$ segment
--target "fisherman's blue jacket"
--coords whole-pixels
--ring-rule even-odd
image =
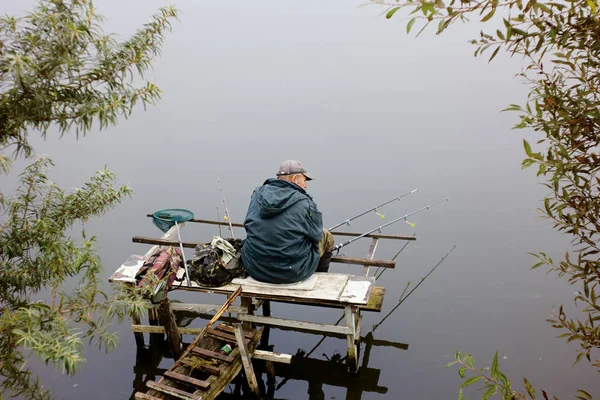
[[[319,260],[318,243],[323,234],[322,216],[311,196],[302,188],[294,183],[270,178],[253,192],[244,224],[247,235],[242,250],[242,262],[250,276],[259,281],[273,283],[293,283],[306,279],[316,271]]]

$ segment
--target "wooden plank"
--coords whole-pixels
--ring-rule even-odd
[[[135,395],[135,399],[138,400],[162,400],[160,399],[155,397],[147,394],[146,393],[136,392]]]
[[[243,291],[240,285],[227,299],[221,308],[206,325],[198,336],[194,340],[186,349],[181,356],[170,369],[172,371],[176,371],[180,366],[190,352],[192,348],[196,347],[202,340],[205,334],[212,326],[218,319],[228,308]],[[159,383],[163,381],[165,378],[164,376],[160,379]]]
[[[219,360],[224,362],[231,363],[233,360],[233,358],[229,356],[226,356],[222,354],[198,347],[194,347],[196,348],[192,348],[192,353],[202,356]]]
[[[147,381],[146,384],[151,389],[185,400],[201,400],[201,396],[196,396],[192,393],[187,392],[177,388],[168,386],[151,381]]]
[[[370,234],[365,236],[366,237],[383,239],[402,240],[416,240],[416,237],[412,236],[385,235],[381,234]],[[229,226],[229,222],[224,222],[211,220],[197,219],[193,219],[187,222],[201,223],[205,224],[216,225]],[[333,235],[344,236],[351,236],[356,237],[361,235],[361,233],[333,231],[331,232]],[[237,227],[244,228],[244,225],[240,223],[235,223],[231,222],[233,227]],[[147,214],[148,217],[152,217],[152,214]]]
[[[212,329],[208,329],[206,333],[210,336],[223,340],[230,343],[236,344],[237,342],[235,336],[230,334],[225,333],[217,330]],[[243,339],[247,342],[249,342],[249,339]]]
[[[215,311],[219,310],[222,305],[220,304],[216,305],[202,304],[178,303],[171,302],[171,308],[174,312],[178,312],[182,311],[194,313],[202,313],[210,311]],[[227,311],[232,313],[247,312],[246,308],[238,306],[231,305]]]
[[[257,399],[260,398],[260,392],[248,350],[246,346],[246,340],[244,336],[242,328],[242,324],[237,324],[235,330],[235,337],[237,341],[238,348],[248,383],[249,387],[256,397]]]
[[[304,330],[318,332],[327,332],[345,334],[351,333],[351,330],[344,326],[331,325],[307,322],[287,319],[244,314],[240,313],[237,318],[243,321],[253,322],[265,325],[289,327],[296,328],[300,330]]]
[[[385,293],[385,287],[373,287],[368,302],[366,306],[360,306],[360,309],[366,311],[375,311],[379,312],[381,311]]]
[[[331,262],[341,263],[355,265],[372,266],[376,266],[382,268],[394,269],[396,264],[395,261],[383,260],[378,260],[370,258],[356,258],[337,256],[332,256]],[[376,238],[372,240],[377,240]]]
[[[234,336],[235,332],[235,328],[231,326],[224,324],[220,324],[215,327],[215,329],[220,330],[226,333],[233,334]],[[252,332],[244,331],[244,334],[247,339],[251,339],[253,336]]]
[[[188,384],[197,388],[206,389],[210,387],[210,383],[203,380],[198,379],[188,376],[175,372],[171,371],[167,371],[163,374],[168,378]]]
[[[131,328],[133,332],[157,333],[165,333],[165,330],[163,326],[139,325],[132,325]],[[196,336],[200,334],[204,331],[204,328],[191,328],[177,327],[179,334],[192,335]]]
[[[221,375],[218,377],[211,377],[207,379],[211,384],[211,388],[206,391],[202,396],[207,399],[215,399],[231,381],[238,375],[242,368],[242,362],[240,357],[238,357],[239,353],[239,348],[237,345],[232,352],[231,355],[235,359],[233,363],[229,364],[227,368],[223,368]],[[251,353],[256,346],[262,335],[263,328],[259,328],[258,330],[254,331],[254,335],[247,347]]]
[[[377,266],[377,267],[394,269],[396,264],[395,261],[383,260],[378,260],[367,258],[357,258],[341,256],[333,256],[330,261],[332,262],[355,265]],[[137,236],[132,237],[132,242],[137,243],[154,244],[158,244],[166,246],[178,246],[180,242],[173,240],[169,240],[145,237]],[[204,243],[199,242],[182,242],[183,247],[188,248],[194,248],[199,245]]]
[[[245,296],[261,298],[268,298],[267,296],[274,298],[279,297],[312,300],[309,302],[318,304],[319,301],[329,301],[339,302],[339,297],[350,275],[349,274],[327,273],[315,273],[317,279],[312,290],[296,290],[280,285],[244,285],[244,292]],[[207,288],[207,290],[222,291],[228,291],[239,285],[237,284],[230,284],[217,288]],[[362,277],[366,280],[373,280],[373,278],[367,277]],[[192,287],[196,287],[193,283]]]
[[[252,358],[261,360],[274,362],[286,364],[290,364],[292,360],[292,355],[287,354],[283,353],[266,351],[260,350],[255,350]]]
[[[368,302],[373,285],[373,281],[366,281],[359,276],[350,276],[345,287],[340,296],[340,301],[345,303],[358,304],[365,304]]]
[[[339,298],[349,277],[354,275],[331,273],[315,273],[318,277],[313,290],[294,290],[286,288],[277,287],[277,285],[264,286],[260,287],[258,286],[244,285],[244,292],[245,296],[261,299],[284,302],[307,304],[315,306],[340,306],[344,307],[346,303],[341,301]],[[195,292],[228,294],[234,291],[240,285],[236,284],[231,284],[216,288],[202,287],[192,282],[192,288],[184,287],[178,288],[178,290],[185,290]],[[361,276],[360,279],[374,281],[374,277],[367,277]],[[367,303],[353,303],[350,304],[363,305]]]
[[[216,367],[208,365],[203,365],[196,367],[196,369],[214,376],[219,376],[221,373],[221,369],[218,367]],[[190,360],[186,359],[182,359],[182,364],[189,366],[193,365]]]

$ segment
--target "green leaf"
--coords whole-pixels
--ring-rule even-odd
[[[485,22],[491,19],[495,13],[496,9],[495,8],[491,8],[493,9],[481,19],[481,22]]]
[[[441,19],[438,25],[438,29],[437,34],[439,34],[443,32],[446,26],[446,21],[443,19]]]
[[[489,387],[487,391],[482,394],[481,399],[482,400],[486,400],[496,393],[497,391],[497,386],[495,385],[493,385]]]
[[[532,400],[536,398],[535,389],[534,389],[526,378],[524,378],[524,384],[527,391]]]
[[[458,400],[463,400],[463,393],[462,389],[460,389],[458,395]]]
[[[390,19],[400,8],[401,7],[395,7],[388,11],[388,13],[386,15],[386,19]]]
[[[496,351],[491,367],[490,373],[492,378],[495,380],[499,379],[498,378],[498,366],[499,368],[498,361],[498,351]]]
[[[462,366],[458,371],[460,377],[463,378],[465,377],[465,372],[467,368],[464,366]]]
[[[537,177],[538,176],[545,174],[547,169],[546,164],[540,164],[539,169],[537,173]]]
[[[478,375],[467,379],[459,386],[459,388],[463,388],[468,386],[472,384],[477,382],[482,379],[482,377]]]
[[[584,399],[589,400],[593,400],[593,397],[587,392],[583,390],[577,390],[578,394]]]
[[[490,62],[495,58],[499,51],[501,47],[501,45],[498,45],[498,46],[493,53],[489,59],[488,62]]]
[[[414,19],[411,19],[408,23],[406,27],[406,31],[408,35],[409,34],[412,27],[416,21],[416,18],[412,18]]]
[[[532,156],[532,152],[531,147],[528,142],[524,139],[523,142],[525,153],[530,157]]]
[[[471,355],[467,353],[466,355],[465,353],[464,360],[465,364],[472,369],[474,369],[474,361]]]

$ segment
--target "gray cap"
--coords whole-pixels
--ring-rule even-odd
[[[282,162],[276,175],[279,176],[284,175],[299,174],[303,174],[307,180],[312,180],[316,178],[313,175],[309,173],[299,161],[295,160],[287,160]]]

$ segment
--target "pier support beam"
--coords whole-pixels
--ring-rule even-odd
[[[351,333],[350,331],[347,335],[348,349],[347,359],[348,371],[352,373],[356,373],[358,365],[358,356],[357,341],[356,332],[357,314],[358,308],[353,306],[349,305],[345,307],[345,319],[347,328],[350,328]]]
[[[143,333],[139,332],[134,332],[134,336],[137,348],[144,348],[145,346],[145,341]],[[132,313],[132,321],[134,325],[141,325],[141,320],[138,314],[136,313]]]
[[[176,322],[174,315],[171,309],[169,299],[165,298],[159,305],[158,310],[158,315],[160,323],[164,326],[167,337],[167,339],[175,359],[179,359],[181,355],[182,351],[181,346],[181,338]]]

